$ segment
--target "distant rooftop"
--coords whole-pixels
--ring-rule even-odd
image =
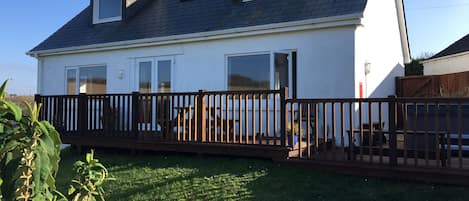
[[[452,44],[448,47],[442,51],[438,53],[429,59],[433,59],[443,57],[460,53],[467,52],[469,51],[469,34]]]

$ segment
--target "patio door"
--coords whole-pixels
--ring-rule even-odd
[[[293,56],[294,52],[290,51],[277,51],[273,53],[273,58],[272,56],[274,68],[273,73],[274,86],[273,88],[277,90],[282,88],[284,87],[288,87],[289,89],[289,96],[292,97],[294,89],[293,85],[294,81],[293,78],[297,76],[293,76],[294,69],[293,68],[293,64],[297,62],[295,61],[294,63],[294,59]]]
[[[156,57],[152,58],[146,58],[138,59],[136,63],[137,65],[137,82],[136,84],[139,92],[144,94],[153,93],[167,93],[172,91],[172,78],[174,67],[174,58],[170,57]],[[164,100],[160,97],[148,96],[146,98],[142,98],[140,104],[141,111],[140,112],[140,123],[139,127],[149,129],[155,131],[159,129],[157,117],[167,117],[157,108],[161,108],[166,105],[168,100]]]
[[[293,97],[293,95],[296,95],[296,86],[294,86],[296,76],[293,74],[296,73],[296,52],[288,50],[284,51],[275,51],[272,53],[271,60],[272,67],[271,74],[271,79],[272,81],[271,88],[278,90],[282,89],[284,87],[288,87],[288,97]],[[269,105],[270,116],[274,116],[274,112],[278,114],[276,115],[280,115],[280,105],[274,106],[274,102],[270,102]],[[268,129],[275,129],[276,132],[280,131],[280,119],[277,119],[277,122],[273,122],[269,125],[277,125],[277,128],[265,128]],[[281,103],[279,94],[275,98],[277,104]],[[275,135],[280,136],[280,134],[278,133]],[[269,120],[273,121],[273,119]]]
[[[137,90],[141,93],[164,93],[171,92],[172,88],[171,86],[172,82],[173,68],[174,62],[174,58],[170,57],[159,57],[155,58],[146,58],[137,60]]]

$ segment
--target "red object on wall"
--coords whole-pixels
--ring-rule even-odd
[[[359,98],[363,98],[363,84],[361,81],[359,84]]]

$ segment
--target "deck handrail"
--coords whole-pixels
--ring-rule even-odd
[[[303,160],[367,162],[371,164],[386,164],[391,167],[414,165],[420,167],[455,168],[465,168],[465,157],[469,157],[467,136],[469,129],[465,122],[469,120],[469,98],[409,98],[392,96],[385,98],[288,98],[288,87],[277,90],[211,91],[163,93],[94,94],[35,96],[35,101],[44,104],[40,119],[49,120],[66,136],[103,136],[134,139],[143,142],[152,141],[178,143],[190,143],[265,146],[288,149],[290,153],[289,158]]]

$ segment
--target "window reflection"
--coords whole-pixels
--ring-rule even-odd
[[[139,89],[140,93],[151,93],[151,74],[152,76],[151,70],[152,66],[152,62],[148,61],[149,62],[140,62],[139,65]]]
[[[98,67],[87,67],[79,68],[79,92],[81,93],[94,94],[102,94],[106,93],[106,67],[102,66]]]
[[[282,88],[283,87],[289,87],[289,54],[283,53],[275,53],[275,60],[274,58],[275,64],[275,89],[278,90]]]
[[[104,19],[108,18],[117,17],[121,15],[121,0],[99,0],[99,19]]]
[[[70,69],[68,70],[67,71],[67,94],[70,95],[75,95],[76,93],[76,69]]]
[[[165,60],[163,61],[158,61],[158,92],[171,92],[171,60]]]
[[[229,90],[266,90],[270,89],[270,54],[261,54],[263,55],[258,55],[238,56],[228,57],[228,86]]]

